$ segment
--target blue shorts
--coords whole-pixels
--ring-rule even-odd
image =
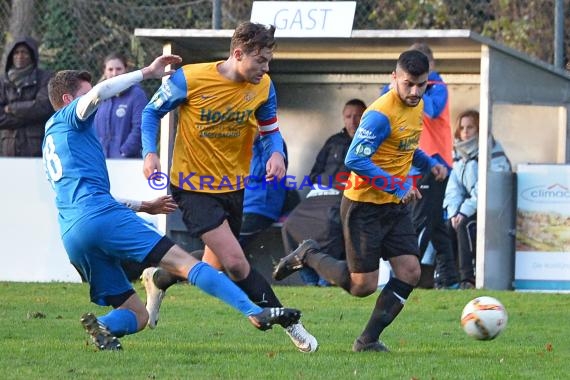
[[[153,225],[138,216],[131,210],[121,205],[99,214],[87,217],[79,221],[62,236],[63,243],[69,257],[70,261],[79,272],[84,281],[90,283],[90,293],[91,301],[102,306],[110,305],[108,298],[132,291],[133,288],[122,268],[120,262],[126,260],[141,262],[149,255],[161,240],[163,236]]]

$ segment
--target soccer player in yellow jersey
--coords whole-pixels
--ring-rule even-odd
[[[248,176],[254,138],[259,131],[265,152],[269,158],[266,164],[266,180],[281,179],[286,174],[282,137],[279,131],[276,111],[277,105],[275,89],[268,73],[275,43],[274,34],[275,28],[245,21],[237,27],[231,40],[230,55],[223,61],[185,65],[177,70],[157,91],[144,110],[141,124],[145,177],[149,177],[161,169],[156,149],[159,120],[168,112],[178,107],[179,119],[170,174],[170,186],[172,194],[183,214],[183,220],[192,236],[201,238],[205,244],[203,260],[227,272],[230,278],[257,304],[274,307],[281,304],[267,280],[254,268],[250,266],[237,239],[241,228],[244,187],[244,179]],[[151,297],[146,297],[150,328],[156,325],[160,303],[166,289],[172,282],[162,279],[160,270],[150,272],[146,269],[143,279]],[[297,348],[303,352],[315,352],[318,346],[316,339],[299,322],[283,326]]]
[[[416,50],[409,50],[400,55],[395,70],[392,74],[393,88],[370,105],[365,112],[346,156],[345,163],[351,172],[346,182],[341,203],[341,215],[346,248],[347,261],[339,261],[321,252],[314,240],[306,240],[292,253],[280,260],[273,273],[275,279],[280,280],[304,266],[311,267],[330,282],[338,285],[354,296],[363,297],[373,294],[377,290],[380,257],[389,260],[395,276],[390,279],[381,292],[365,329],[353,344],[352,351],[389,351],[379,338],[381,333],[397,316],[420,278],[420,266],[417,239],[412,223],[408,203],[422,197],[414,185],[414,178],[409,176],[411,165],[432,172],[436,178],[446,178],[447,169],[417,147],[422,129],[423,95],[428,82],[429,62],[424,54]]]

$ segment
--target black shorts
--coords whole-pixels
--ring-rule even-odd
[[[419,256],[418,244],[409,209],[407,205],[390,203],[386,204],[377,204],[353,201],[343,196],[341,203],[341,218],[343,222],[343,229],[348,267],[351,273],[370,273],[378,270],[380,258],[387,259],[402,255],[414,255]]]
[[[232,232],[237,239],[240,232],[242,220],[244,191],[242,190],[232,192],[220,193],[206,193],[183,190],[176,186],[171,186],[171,192],[182,213],[182,218],[189,232],[192,237],[198,237],[220,226],[226,220],[227,220]]]

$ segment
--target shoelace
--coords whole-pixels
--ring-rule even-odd
[[[90,327],[90,334],[99,333],[103,334],[105,337],[109,337],[112,336],[112,335],[105,325],[104,325],[97,319],[94,324],[90,324],[89,329]]]
[[[309,343],[306,340],[306,335],[302,330],[302,326],[299,326],[299,324],[292,324],[288,329],[288,331],[292,337],[294,337],[300,344],[302,348],[306,348],[309,347]]]
[[[293,265],[290,266],[290,268],[294,270],[297,269],[301,268],[305,265],[302,262],[302,261],[298,255],[295,255],[294,257],[296,261]]]
[[[101,333],[107,336],[110,336],[111,334],[109,330],[108,330],[106,326],[105,326],[99,322],[98,323],[100,330]]]
[[[290,334],[296,338],[300,340],[304,339],[305,338],[304,335],[306,335],[302,332],[300,326],[299,328],[299,324],[292,324],[288,329]]]

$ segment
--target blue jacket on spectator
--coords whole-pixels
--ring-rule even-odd
[[[263,215],[276,221],[280,218],[287,192],[285,185],[280,182],[265,182],[266,168],[266,164],[269,158],[264,152],[259,135],[255,140],[253,146],[253,154],[250,167],[250,180],[246,186],[244,195],[243,212]],[[285,163],[287,167],[287,149],[284,142],[283,150],[285,154]]]
[[[443,206],[447,213],[447,217],[450,218],[460,213],[467,217],[473,216],[477,211],[478,187],[478,135],[473,138],[465,142],[457,141],[455,145],[453,170],[451,172],[445,193]],[[501,144],[492,137],[490,137],[492,145],[490,167],[490,171],[501,172],[507,172],[511,171],[511,165]]]

